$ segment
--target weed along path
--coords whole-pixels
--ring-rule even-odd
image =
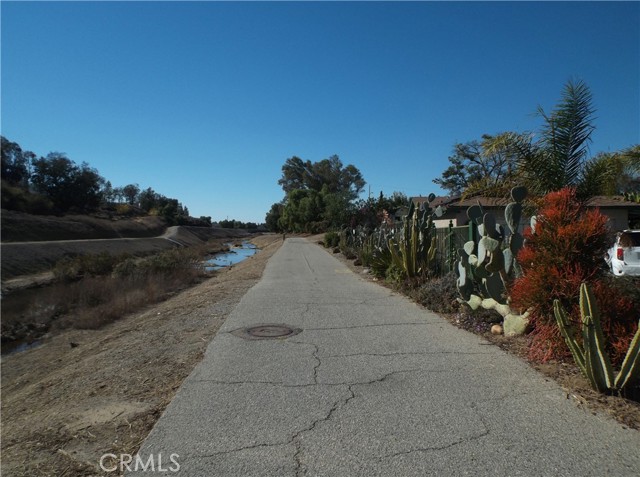
[[[175,470],[182,476],[360,476],[491,475],[555,476],[592,475],[636,476],[640,467],[640,432],[628,429],[609,418],[577,409],[558,385],[549,381],[522,362],[476,336],[459,329],[390,290],[361,279],[320,247],[302,238],[289,238],[271,259],[260,281],[243,297],[208,347],[203,360],[187,378],[130,465],[142,473],[140,463]]]

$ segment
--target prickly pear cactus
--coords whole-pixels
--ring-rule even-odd
[[[469,241],[458,252],[459,259],[456,270],[458,277],[457,286],[463,302],[475,309],[481,306],[487,309],[493,309],[499,312],[505,320],[504,325],[505,334],[523,334],[528,323],[525,315],[514,314],[509,307],[506,286],[513,278],[521,275],[521,269],[515,258],[524,244],[524,239],[520,230],[520,223],[522,215],[522,202],[528,194],[525,187],[514,187],[511,192],[512,202],[508,204],[505,210],[505,221],[509,230],[496,223],[495,216],[490,213],[485,213],[479,204],[468,208],[467,215],[470,220],[477,225],[479,237],[477,241]]]

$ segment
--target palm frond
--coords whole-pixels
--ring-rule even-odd
[[[593,116],[592,95],[587,85],[582,81],[575,81],[571,80],[566,85],[559,103],[550,115],[546,115],[540,107],[539,112],[545,120],[545,124],[541,132],[541,146],[545,149],[547,161],[551,161],[547,170],[555,175],[549,177],[549,190],[556,190],[567,185],[577,185],[581,178],[581,174],[587,158],[593,130]]]

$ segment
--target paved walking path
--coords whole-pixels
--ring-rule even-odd
[[[140,457],[178,454],[179,476],[397,476],[640,476],[640,432],[624,428],[614,421],[578,408],[555,383],[550,382],[516,358],[458,328],[387,289],[361,279],[316,244],[291,237],[271,259],[261,281],[247,293],[208,348],[203,361],[187,379],[141,449]],[[286,324],[303,331],[285,339],[247,340],[230,333],[241,328],[265,323]]]

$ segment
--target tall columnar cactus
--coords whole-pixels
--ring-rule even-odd
[[[581,371],[589,381],[593,389],[601,392],[620,391],[640,378],[640,325],[634,336],[620,370],[614,379],[614,374],[610,359],[605,349],[605,341],[601,326],[600,313],[591,290],[587,284],[583,283],[580,288],[580,310],[582,321],[582,344],[577,337],[577,332],[568,317],[566,312],[558,300],[554,300],[554,312],[560,331],[571,351],[575,361]]]
[[[432,193],[421,211],[412,201],[407,215],[403,220],[403,226],[394,237],[388,240],[388,248],[393,264],[402,271],[406,276],[411,278],[428,272],[434,268],[437,249],[435,233],[434,218],[442,215],[443,210],[440,206],[434,211],[429,206],[435,197]]]
[[[467,303],[473,309],[480,307],[495,310],[504,317],[505,334],[519,334],[524,332],[528,323],[528,312],[521,315],[513,312],[509,306],[505,288],[513,277],[521,275],[521,270],[515,258],[525,242],[520,230],[520,222],[522,214],[522,202],[528,194],[525,187],[514,187],[511,192],[512,202],[508,204],[505,210],[505,220],[510,232],[497,224],[493,214],[484,212],[480,204],[470,207],[467,212],[468,218],[478,226],[479,241],[468,241],[458,253],[460,257],[457,268],[457,286],[463,302]]]

